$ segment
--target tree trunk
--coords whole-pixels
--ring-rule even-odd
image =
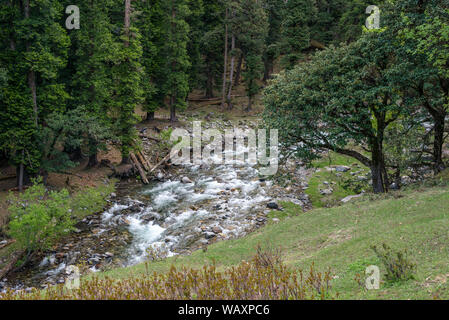
[[[249,99],[247,107],[245,110],[245,112],[250,112],[252,109],[252,105],[253,101],[252,96],[249,96]]]
[[[32,102],[33,105],[34,121],[37,128],[38,122],[38,109],[37,102],[36,81],[36,75],[34,71],[33,70],[29,70],[27,75],[28,85],[31,92]],[[29,19],[30,17],[30,0],[25,0],[24,3],[24,13],[25,19]],[[27,41],[26,46],[28,52],[30,49],[30,45]]]
[[[264,62],[264,72],[263,81],[265,82],[270,79],[271,75],[273,71],[273,61],[270,59],[272,58],[267,57]]]
[[[147,115],[147,120],[154,120],[155,118],[155,113],[153,110],[152,112],[148,112]]]
[[[170,98],[170,121],[173,122],[177,121],[176,116],[176,107],[174,102],[174,98],[172,95]]]
[[[237,62],[237,67],[235,79],[235,86],[238,86],[240,83],[241,73],[243,62],[243,53],[241,53],[239,57],[238,64]]]
[[[131,0],[125,0],[125,10],[124,25],[126,38],[125,43],[125,47],[128,47],[129,45],[129,35],[130,23],[131,4]]]
[[[232,52],[231,61],[230,73],[229,82],[229,87],[226,101],[228,106],[229,111],[230,109],[231,111],[233,107],[232,102],[232,93],[234,74],[235,54],[235,36],[233,32],[232,36],[231,45],[231,54]],[[234,17],[234,12],[233,15]]]
[[[97,154],[96,153],[91,155],[90,154],[88,164],[88,168],[92,168],[97,166],[99,163],[97,158]]]
[[[29,175],[26,170],[25,165],[21,164],[16,168],[16,184],[19,190],[20,191],[21,191],[20,188],[21,188],[20,184],[22,185],[22,189],[23,191],[23,187],[30,184],[31,182],[30,176]]]
[[[211,67],[209,64],[207,74],[206,90],[205,97],[208,99],[210,99],[214,97],[213,89],[214,87],[214,78],[212,70],[211,72]]]
[[[223,75],[222,94],[222,108],[224,108],[226,95],[226,90],[227,70],[228,50],[228,26],[227,22],[228,16],[228,10],[226,7],[225,20],[225,40],[224,59],[224,68]]]
[[[371,166],[372,180],[372,184],[374,193],[385,193],[384,174],[385,170],[384,166],[381,143],[377,141],[371,145],[372,153],[372,161]]]
[[[24,169],[23,161],[24,159],[24,150],[22,150],[22,160],[19,166],[19,174],[17,175],[18,179],[18,186],[19,192],[21,192],[23,191],[23,187]]]
[[[443,153],[444,136],[445,124],[445,115],[438,114],[437,116],[435,113],[434,118],[435,125],[434,128],[434,144],[433,148],[434,166],[434,173],[437,174],[445,169],[445,165],[442,159]]]

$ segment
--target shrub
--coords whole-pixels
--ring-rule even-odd
[[[7,234],[17,241],[19,250],[25,252],[25,259],[21,262],[26,263],[33,252],[46,250],[52,246],[58,239],[72,231],[75,223],[79,220],[90,214],[101,211],[106,203],[105,199],[113,190],[113,184],[105,185],[95,188],[89,188],[78,193],[72,197],[66,189],[59,191],[48,191],[41,180],[36,180],[31,187],[22,194],[17,196],[11,194],[9,198],[10,205],[8,209],[10,213],[10,222],[8,226]]]
[[[50,288],[43,292],[35,290],[31,293],[10,291],[0,295],[0,299],[35,299],[64,300],[68,299],[85,300],[106,300],[115,299],[138,300],[179,300],[189,299],[212,300],[285,300],[289,299],[300,300],[334,298],[330,293],[330,283],[331,277],[329,272],[324,273],[316,272],[313,265],[308,272],[304,273],[300,270],[291,270],[281,261],[270,259],[273,263],[261,263],[259,252],[255,257],[248,262],[244,261],[237,266],[228,269],[222,272],[218,271],[215,265],[205,266],[200,270],[183,267],[178,270],[173,265],[168,273],[154,273],[150,275],[120,280],[116,280],[107,277],[103,279],[97,278],[81,281],[80,288],[69,291],[61,285]],[[264,257],[271,255],[264,253]]]
[[[382,244],[382,247],[372,246],[371,248],[384,265],[386,269],[386,277],[387,281],[393,282],[402,281],[413,279],[416,272],[416,265],[409,258],[407,250],[399,251],[393,251],[387,244]]]
[[[29,257],[32,252],[48,249],[53,243],[63,235],[68,233],[73,229],[74,222],[69,212],[71,200],[68,191],[64,189],[60,191],[52,191],[48,192],[45,187],[40,181],[36,180],[33,185],[22,194],[18,196],[11,195],[9,200],[11,204],[8,209],[11,214],[11,220],[8,226],[8,235],[17,240],[18,246],[21,250],[26,251],[26,257]]]
[[[106,199],[114,190],[114,183],[108,184],[102,184],[97,187],[93,187],[85,189],[80,192],[76,193],[72,198],[71,203],[72,216],[78,219],[82,219],[86,216],[94,213],[102,211],[106,203]]]

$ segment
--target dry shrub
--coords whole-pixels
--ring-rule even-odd
[[[296,300],[325,299],[333,298],[330,292],[330,272],[321,273],[316,271],[313,264],[308,272],[290,269],[281,261],[280,257],[272,252],[264,252],[260,250],[249,262],[244,261],[238,265],[222,271],[218,271],[215,265],[205,266],[199,270],[183,267],[178,270],[173,265],[168,273],[155,273],[138,278],[136,277],[123,280],[116,280],[107,277],[103,279],[97,278],[81,281],[80,288],[69,291],[62,286],[51,287],[44,293],[37,290],[30,293],[21,292],[17,293],[8,292],[0,298],[5,299],[38,299],[61,300],[71,299],[82,300],[109,300],[113,299],[126,300],[168,300],[175,299],[226,300],[230,299],[243,300],[283,300],[292,299]]]

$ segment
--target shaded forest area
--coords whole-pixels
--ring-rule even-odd
[[[97,153],[105,148],[106,140],[120,146],[123,162],[128,162],[136,134],[135,125],[139,120],[133,112],[138,107],[147,112],[150,119],[158,108],[169,108],[172,122],[176,120],[176,110],[188,109],[188,95],[195,89],[203,90],[205,99],[217,98],[224,108],[233,109],[233,89],[243,83],[249,100],[246,110],[250,110],[254,99],[271,75],[276,61],[280,61],[282,68],[291,68],[309,53],[332,44],[352,42],[362,34],[368,1],[321,0],[317,1],[299,0],[244,0],[232,1],[210,0],[175,0],[167,1],[151,0],[107,0],[103,1],[79,0],[75,4],[79,9],[79,30],[74,10],[65,10],[74,3],[68,1],[5,0],[0,5],[0,158],[17,168],[17,184],[20,190],[35,175],[47,177],[49,172],[64,172],[82,159],[89,158],[89,167],[97,164]]]

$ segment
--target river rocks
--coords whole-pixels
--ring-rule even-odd
[[[335,169],[335,171],[340,172],[347,172],[351,170],[351,167],[347,166],[336,166]]]
[[[205,239],[209,239],[208,240],[216,237],[216,233],[212,232],[204,232],[204,235]]]
[[[220,227],[216,226],[215,225],[212,229],[213,232],[217,234],[221,233],[222,231],[222,229]]]
[[[188,184],[193,183],[190,178],[186,177],[188,176],[183,176],[185,177],[182,177],[181,182],[185,184]]]
[[[327,195],[331,195],[333,193],[333,189],[331,188],[327,189],[324,189],[320,190],[320,194],[324,196]]]
[[[131,212],[134,213],[140,212],[141,210],[141,208],[139,204],[135,204],[131,206],[127,209]]]
[[[275,210],[278,210],[279,209],[279,205],[278,204],[274,202],[271,202],[267,204],[267,208]]]

